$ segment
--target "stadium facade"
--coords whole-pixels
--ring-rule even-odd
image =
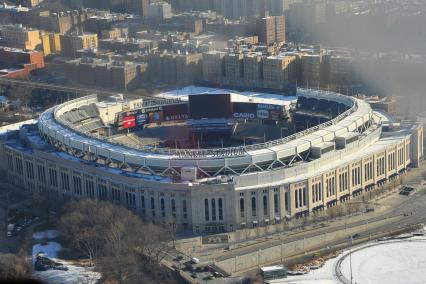
[[[335,105],[336,112],[331,119],[280,139],[249,145],[202,149],[186,149],[119,142],[111,132],[111,126],[121,113],[135,114],[131,121],[128,116],[121,118],[121,127],[132,126],[143,120],[148,124],[160,117],[165,121],[165,113],[147,114],[164,106],[184,104],[180,99],[146,99],[134,105],[125,104],[119,99],[114,103],[99,102],[95,95],[69,101],[45,111],[40,117],[37,124],[21,126],[20,130],[1,135],[0,156],[5,162],[1,164],[8,176],[16,185],[31,191],[49,192],[53,194],[95,198],[111,201],[129,208],[145,219],[160,223],[176,224],[178,228],[208,233],[230,231],[246,227],[254,227],[279,222],[284,218],[303,216],[327,209],[371,190],[402,175],[409,167],[416,167],[423,158],[423,125],[411,121],[392,122],[386,114],[376,112],[363,100],[335,93],[297,89],[297,103],[304,116],[313,116],[323,108]],[[186,121],[187,115],[175,114],[177,120]],[[236,119],[253,117],[239,113]],[[288,110],[288,105],[281,104],[282,111]],[[128,109],[123,113],[123,103]],[[262,109],[258,116],[266,114]],[[250,99],[251,104],[257,101]]]

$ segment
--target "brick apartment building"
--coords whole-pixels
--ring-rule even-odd
[[[0,76],[3,76],[13,78],[18,78],[27,77],[34,69],[44,68],[44,56],[42,52],[38,51],[28,51],[20,49],[14,48],[4,47],[0,47]]]

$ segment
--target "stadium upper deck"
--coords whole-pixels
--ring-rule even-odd
[[[193,167],[210,176],[220,175],[227,171],[237,174],[246,172],[273,168],[291,166],[295,161],[306,160],[305,154],[314,148],[326,147],[327,143],[341,138],[345,138],[348,133],[362,134],[373,122],[373,111],[367,103],[361,100],[334,93],[298,89],[298,97],[314,100],[334,101],[346,105],[347,109],[332,120],[281,139],[253,145],[211,149],[181,149],[150,147],[151,146],[139,147],[132,145],[119,145],[86,133],[79,132],[73,124],[64,119],[64,114],[77,109],[88,109],[98,102],[96,96],[90,96],[73,100],[52,108],[41,115],[39,121],[39,129],[42,136],[54,145],[65,148],[70,152],[78,153],[78,155],[91,155],[108,163],[123,164],[133,167],[142,168],[154,173],[160,174],[172,169],[184,167]],[[96,113],[93,109],[87,117],[96,117]]]

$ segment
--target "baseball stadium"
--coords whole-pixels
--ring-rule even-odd
[[[19,130],[5,133],[0,136],[0,155],[7,163],[2,164],[10,180],[20,187],[30,191],[47,192],[54,194],[109,200],[133,211],[147,221],[176,225],[177,230],[190,230],[196,233],[210,233],[225,232],[277,223],[284,219],[308,216],[345,202],[399,177],[411,167],[417,167],[423,156],[423,128],[421,124],[406,120],[397,120],[385,112],[374,110],[364,99],[331,92],[297,88],[297,96],[190,86],[131,101],[118,94],[103,100],[94,95],[74,99],[53,107],[42,113],[36,123],[23,125]]]

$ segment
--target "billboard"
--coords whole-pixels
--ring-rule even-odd
[[[199,95],[189,95],[189,117],[193,119],[212,118],[228,118],[233,117],[231,98],[230,94],[203,94]]]
[[[153,111],[148,113],[149,119],[149,123],[159,123],[164,121],[164,116],[163,111]]]
[[[137,126],[141,126],[149,123],[149,118],[148,114],[144,113],[140,113],[142,114],[137,114],[136,117],[136,124]]]
[[[234,118],[243,119],[254,119],[258,116],[256,115],[257,105],[253,103],[234,102],[236,103],[232,103],[233,107],[233,116]]]
[[[266,104],[257,104],[257,117],[260,119],[270,120],[274,120],[275,121],[280,120],[281,116],[281,107],[280,105]]]
[[[132,128],[136,126],[136,117],[133,115],[129,116],[124,116],[123,119],[123,128],[127,129]]]
[[[188,114],[188,104],[178,104],[174,105],[168,105],[163,107],[164,121],[173,121],[184,120],[188,119],[189,115]]]

